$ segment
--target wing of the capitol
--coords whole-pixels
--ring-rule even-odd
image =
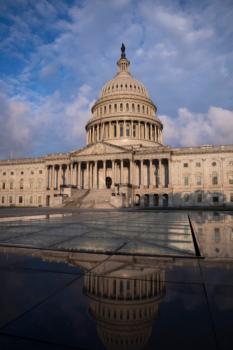
[[[68,153],[49,154],[43,157],[5,160],[0,160],[0,206],[69,206],[85,208],[114,208],[139,206],[144,207],[233,206],[233,145],[225,145],[219,146],[207,145],[196,147],[173,148],[163,144],[163,125],[157,116],[157,109],[144,85],[133,77],[129,71],[130,63],[125,54],[125,47],[122,46],[120,58],[117,63],[118,71],[114,78],[105,84],[98,99],[91,109],[91,116],[86,125],[86,139],[87,144],[84,148]]]

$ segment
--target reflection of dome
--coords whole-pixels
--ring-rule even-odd
[[[84,284],[84,288],[85,292],[90,299],[90,311],[93,317],[97,322],[97,331],[100,338],[107,349],[115,350],[120,349],[142,349],[148,341],[151,333],[152,326],[152,322],[155,318],[158,312],[158,306],[165,292],[164,275],[164,271],[155,271],[144,274],[138,270],[137,277],[134,270],[133,278],[121,278],[118,276],[99,276],[93,273],[89,273],[85,275]]]

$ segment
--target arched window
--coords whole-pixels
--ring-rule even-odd
[[[109,105],[109,113],[111,113],[111,105]]]
[[[142,109],[143,113],[145,113],[145,108],[143,104]]]
[[[132,112],[135,112],[135,106],[136,105],[132,104]]]
[[[10,189],[13,189],[13,182],[10,182]]]
[[[6,183],[4,181],[2,184],[2,189],[5,189],[6,187]]]
[[[106,106],[104,106],[104,113],[106,113]]]
[[[129,109],[129,105],[130,104],[126,103],[126,110],[128,113]]]
[[[122,113],[123,109],[123,105],[124,104],[120,103],[120,110]]]
[[[138,103],[137,108],[138,113],[140,113],[140,105]]]
[[[114,104],[114,111],[117,112],[117,104]]]

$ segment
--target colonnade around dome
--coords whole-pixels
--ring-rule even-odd
[[[87,144],[95,143],[100,141],[104,141],[111,142],[110,140],[115,140],[116,142],[122,139],[127,139],[127,141],[134,140],[138,143],[148,141],[159,144],[162,144],[162,130],[155,122],[138,120],[127,119],[123,119],[119,118],[119,120],[112,120],[104,121],[100,120],[96,121],[89,126],[87,132]]]

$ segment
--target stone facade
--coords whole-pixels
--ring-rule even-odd
[[[129,68],[130,63],[123,52],[117,63],[119,70],[115,77],[104,85],[99,98],[91,109],[92,115],[86,126],[87,146],[82,149],[69,153],[51,154],[40,158],[9,160],[0,161],[0,206],[56,206],[69,205],[89,207],[117,207],[140,206],[144,207],[163,206],[198,206],[221,205],[228,206],[233,205],[233,145],[217,146],[206,145],[198,147],[174,148],[163,145],[163,124],[156,115],[157,109],[143,84],[132,77]]]

